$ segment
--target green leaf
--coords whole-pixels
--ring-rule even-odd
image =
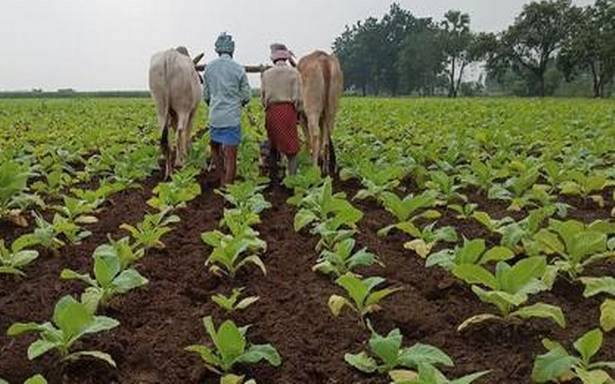
[[[541,229],[538,233],[534,235],[534,239],[540,244],[543,251],[549,254],[563,254],[565,251],[565,247],[559,239],[557,235],[545,229]]]
[[[81,351],[73,353],[66,356],[63,360],[76,360],[87,357],[91,357],[103,361],[112,366],[116,368],[116,364],[112,357],[108,354],[100,351]]]
[[[515,253],[507,247],[497,246],[496,247],[489,249],[483,256],[480,261],[481,264],[485,264],[491,261],[496,261],[496,262],[509,260],[515,257]]]
[[[543,257],[530,257],[517,262],[502,278],[503,288],[509,293],[515,293],[528,284],[534,279],[540,279],[545,274],[546,268],[546,259]]]
[[[262,271],[263,275],[267,275],[267,271],[264,263],[261,258],[255,255],[251,255],[243,259],[237,266],[237,268],[239,268],[244,265],[248,263],[251,263],[257,266]]]
[[[603,339],[603,335],[601,329],[595,329],[588,332],[579,339],[575,341],[574,345],[575,349],[579,352],[585,364],[588,364],[591,359],[600,349],[602,345]]]
[[[230,368],[237,358],[244,353],[246,346],[245,338],[237,327],[231,320],[227,320],[220,326],[217,332],[217,337],[214,341],[215,344],[222,357],[223,362]]]
[[[396,288],[387,288],[380,290],[378,290],[368,295],[365,301],[365,307],[369,307],[377,304],[383,299],[404,289],[401,287]]]
[[[573,259],[581,261],[584,257],[593,255],[597,253],[601,253],[607,251],[607,235],[603,233],[590,231],[586,231],[575,235],[573,238],[570,249],[568,250]]]
[[[469,384],[482,377],[490,373],[492,371],[483,371],[475,373],[466,375],[460,378],[450,381],[450,383],[448,384]]]
[[[466,240],[462,248],[458,249],[456,255],[455,259],[456,264],[476,264],[486,248],[484,239],[473,239],[475,240],[468,241]]]
[[[605,332],[610,332],[615,330],[615,300],[611,299],[606,299],[600,308],[601,310],[600,323]]]
[[[245,353],[239,357],[238,362],[251,363],[256,363],[262,360],[266,361],[273,366],[277,367],[281,365],[281,358],[279,354],[275,348],[269,344],[265,344],[261,345],[251,345]]]
[[[457,332],[462,332],[469,327],[478,324],[488,321],[495,320],[501,320],[502,318],[496,315],[490,314],[481,314],[475,315],[470,317],[462,322],[457,328]]]
[[[41,375],[39,374],[36,375],[31,377],[27,379],[24,383],[25,384],[48,384],[47,380]],[[0,380],[0,384],[2,382],[1,378]]]
[[[31,344],[30,345],[27,351],[28,359],[33,360],[44,354],[49,351],[62,345],[57,341],[55,342],[42,339],[38,339]]]
[[[134,269],[129,269],[122,272],[113,280],[113,284],[115,289],[118,293],[125,293],[135,288],[140,287],[148,283],[148,280],[144,277],[137,271]]]
[[[596,278],[592,277],[580,277],[581,282],[585,285],[584,297],[588,298],[599,294],[606,293],[615,296],[615,278],[608,276]]]
[[[310,211],[305,209],[300,209],[302,210],[298,211],[294,218],[294,224],[293,224],[295,232],[298,232],[306,226],[311,223],[318,219],[318,218],[314,213]]]
[[[454,266],[452,271],[455,276],[469,284],[481,284],[492,289],[497,289],[497,283],[496,279],[489,271],[482,267],[478,265],[468,264],[463,264]]]
[[[389,333],[385,338],[372,330],[372,336],[369,341],[369,345],[372,352],[384,362],[387,367],[392,368],[396,366],[402,342],[402,336],[399,330],[395,329]]]
[[[420,364],[441,365],[449,367],[455,366],[452,360],[448,355],[438,348],[430,345],[418,343],[410,347],[405,349],[400,353],[399,360],[400,364],[408,368],[417,368]]]
[[[533,317],[550,319],[557,323],[560,327],[565,328],[566,324],[565,318],[561,308],[551,305],[543,303],[537,303],[532,305],[523,307],[512,313],[511,312],[511,316],[517,316],[526,319],[533,318]]]
[[[77,301],[71,296],[65,296],[56,303],[53,315],[53,323],[63,331],[67,339],[70,339],[80,334],[93,320],[93,316],[84,305]]]
[[[22,335],[20,334],[31,332],[37,332],[46,329],[41,325],[37,323],[31,322],[29,323],[15,323],[10,326],[7,331],[7,335],[12,337]]]
[[[116,253],[111,253],[107,254],[99,254],[95,256],[94,270],[94,274],[96,279],[102,287],[109,287],[111,284],[114,278],[121,270],[120,262],[119,258]]]
[[[201,358],[204,362],[209,368],[211,370],[217,373],[221,373],[215,368],[220,366],[220,359],[215,355],[211,349],[206,346],[202,345],[191,345],[183,349],[189,352],[193,352],[199,354]]]
[[[104,316],[94,316],[93,319],[83,331],[83,333],[92,334],[100,332],[109,330],[119,326],[120,322],[110,317]]]
[[[570,355],[561,347],[556,347],[545,354],[538,356],[535,361],[532,372],[532,379],[538,383],[544,383],[556,380],[571,371],[572,367],[577,363],[578,359]]]
[[[367,373],[371,373],[375,372],[378,366],[375,360],[371,357],[365,352],[361,352],[358,354],[352,354],[346,353],[344,356],[344,360],[350,365],[363,372]]]
[[[335,317],[338,317],[342,310],[344,306],[348,306],[352,308],[353,310],[357,311],[353,304],[349,302],[346,298],[338,295],[331,295],[328,301],[328,305],[331,312]]]

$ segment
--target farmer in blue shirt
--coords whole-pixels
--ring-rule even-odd
[[[249,103],[251,95],[251,91],[244,67],[234,61],[232,57],[235,49],[235,43],[230,35],[223,33],[218,38],[215,44],[215,49],[220,58],[214,60],[207,65],[204,73],[203,96],[209,107],[209,126],[211,150],[217,175],[222,186],[233,183],[236,175],[237,148],[240,143],[241,135],[240,121],[241,117],[241,108]]]

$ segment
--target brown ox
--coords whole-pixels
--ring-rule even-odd
[[[201,97],[202,90],[198,73],[194,67],[203,56],[202,54],[191,60],[186,48],[180,47],[176,49],[171,49],[155,54],[151,60],[149,72],[149,87],[157,109],[157,115],[161,129],[161,145],[165,160],[165,178],[169,177],[173,169],[173,160],[175,167],[181,167],[187,155],[190,145],[191,128]],[[172,146],[168,131],[172,128],[176,129],[177,141],[176,139],[177,150]]]
[[[334,128],[337,109],[343,90],[343,75],[339,61],[335,56],[321,51],[316,51],[298,60],[297,68],[301,74],[303,89],[303,97],[304,113],[301,119],[303,129],[309,142],[309,146],[313,161],[316,166],[320,165],[323,172],[335,173],[335,153],[330,139]]]

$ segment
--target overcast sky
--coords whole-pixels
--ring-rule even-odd
[[[0,15],[0,90],[21,90],[41,87],[47,90],[71,87],[79,90],[146,89],[149,59],[154,52],[178,45],[186,45],[192,53],[205,51],[207,60],[216,57],[212,47],[219,32],[227,31],[235,37],[237,46],[236,59],[245,64],[259,64],[267,61],[269,44],[273,42],[285,42],[299,55],[318,49],[329,50],[332,42],[344,29],[345,25],[370,16],[380,16],[387,11],[392,1],[387,0],[98,0],[2,0]],[[449,9],[459,9],[470,14],[473,29],[479,31],[499,31],[511,23],[526,1],[520,0],[400,0],[401,5],[419,16],[432,16],[438,20]],[[588,5],[592,0],[576,0],[577,4]]]

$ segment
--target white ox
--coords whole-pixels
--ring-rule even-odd
[[[199,77],[195,67],[203,55],[197,56],[194,60],[190,59],[187,49],[183,47],[176,48],[154,54],[151,59],[149,73],[149,87],[156,106],[158,119],[161,129],[161,139],[160,143],[165,159],[165,179],[169,177],[174,167],[181,167],[186,158],[190,145],[192,124],[201,98],[202,89]],[[169,129],[176,129],[176,148],[173,147],[169,136]]]

